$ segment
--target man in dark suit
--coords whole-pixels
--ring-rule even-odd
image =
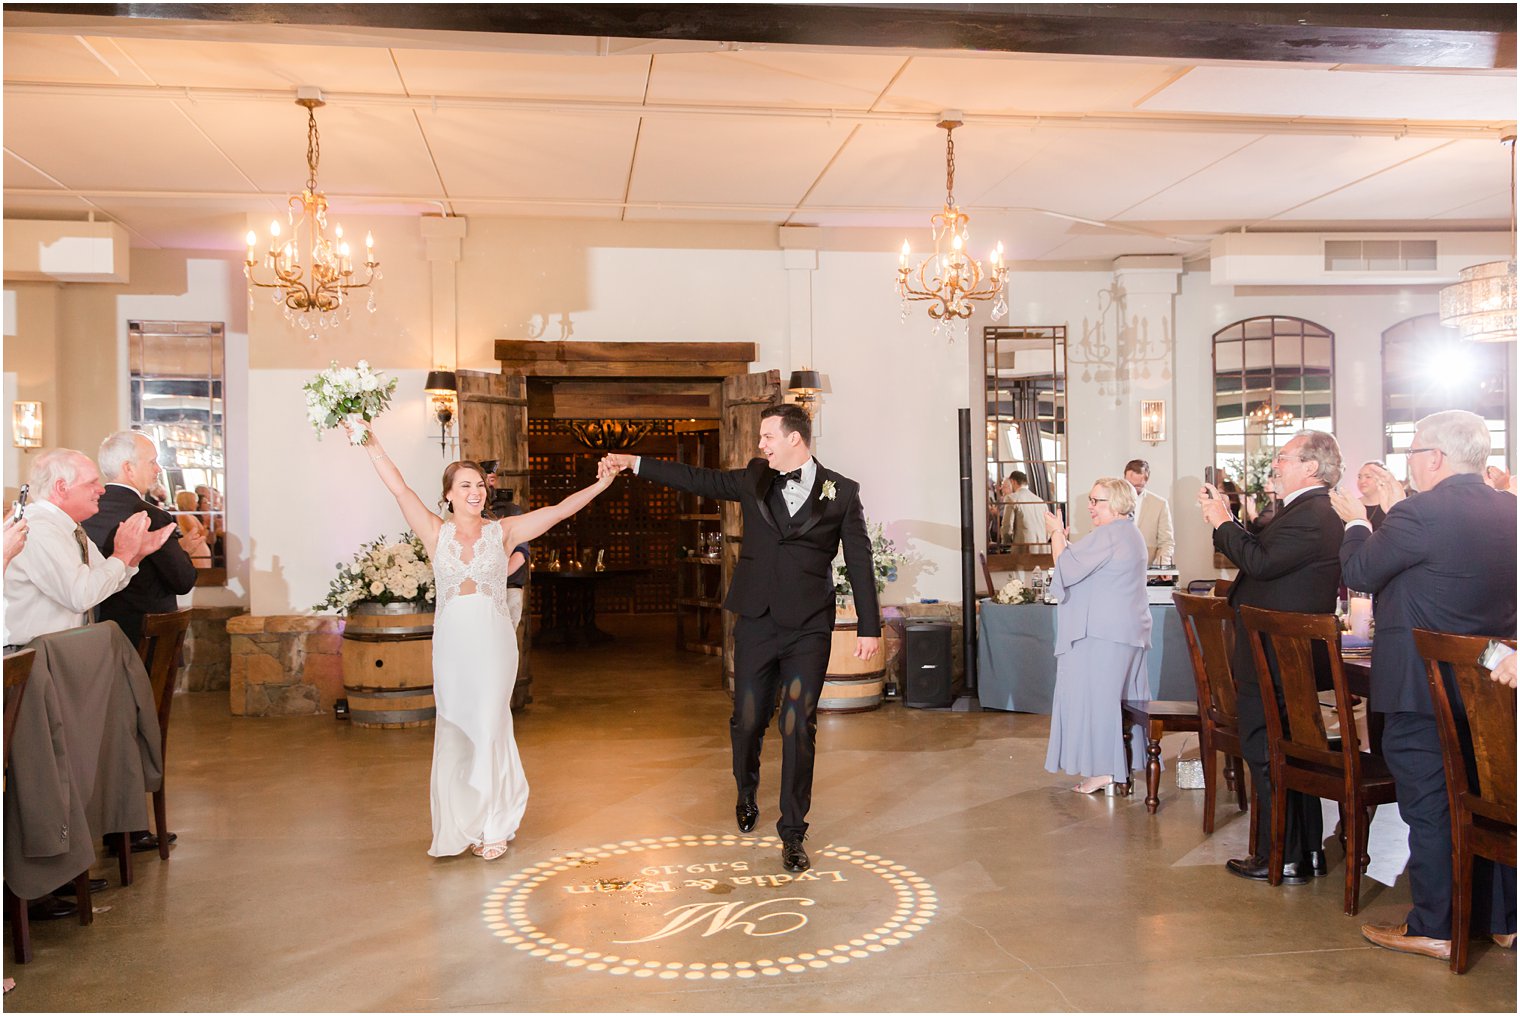
[[[82,523],[90,539],[108,557],[113,551],[114,536],[119,523],[139,512],[148,512],[151,530],[175,524],[171,514],[149,503],[143,496],[157,481],[159,466],[154,442],[139,432],[123,431],[109,437],[102,443],[98,459],[101,475],[107,480],[96,514]],[[180,539],[170,538],[160,548],[143,559],[137,572],[123,589],[101,602],[96,609],[96,621],[116,621],[134,647],[142,636],[143,618],[146,614],[172,612],[178,608],[177,596],[188,593],[195,587],[196,569]]]
[[[1385,715],[1381,751],[1394,777],[1400,815],[1409,827],[1409,875],[1413,908],[1402,925],[1363,925],[1362,935],[1379,947],[1449,960],[1450,954],[1452,885],[1450,820],[1441,744],[1429,692],[1426,667],[1413,642],[1413,629],[1514,638],[1516,631],[1516,498],[1484,484],[1483,471],[1492,446],[1485,420],[1469,412],[1448,411],[1420,419],[1408,455],[1409,475],[1419,493],[1395,504],[1374,534],[1361,501],[1337,493],[1333,504],[1346,523],[1341,559],[1347,587],[1373,593],[1376,630],[1373,655],[1370,708]],[[1476,859],[1474,869],[1473,927],[1507,948],[1514,946],[1516,926],[1516,869]],[[1471,767],[1472,743],[1465,723],[1457,726]]]
[[[148,502],[143,495],[156,484],[160,471],[155,443],[140,432],[124,431],[111,435],[102,443],[97,461],[106,482],[97,513],[81,523],[91,541],[107,556],[113,553],[115,536],[120,522],[140,512],[147,512],[151,530],[176,525],[170,513]],[[141,560],[138,571],[123,589],[102,601],[95,609],[96,621],[115,621],[134,647],[142,637],[144,615],[178,610],[178,595],[189,593],[195,587],[196,571],[190,553],[208,554],[203,537],[170,537],[156,550]],[[158,838],[145,829],[131,833],[131,849],[136,852],[158,849]],[[185,540],[197,541],[187,549]],[[178,837],[170,832],[171,842]]]
[[[1229,596],[1232,605],[1302,613],[1334,613],[1338,598],[1342,525],[1330,502],[1328,489],[1340,480],[1343,465],[1338,444],[1330,433],[1301,431],[1282,447],[1272,464],[1273,483],[1283,501],[1272,522],[1254,535],[1232,518],[1224,494],[1207,484],[1198,497],[1206,519],[1214,529],[1214,546],[1240,570]],[[1227,860],[1227,870],[1241,877],[1265,881],[1268,877],[1272,803],[1265,708],[1281,709],[1278,676],[1271,674],[1279,701],[1265,704],[1249,642],[1237,613],[1232,669],[1237,691],[1237,713],[1243,753],[1252,775],[1254,806],[1259,809],[1257,840],[1249,857]],[[1311,875],[1326,874],[1320,799],[1289,790],[1282,883],[1292,885],[1305,884]]]
[[[822,466],[810,455],[811,421],[799,406],[784,403],[762,412],[759,447],[764,457],[753,459],[744,470],[697,469],[679,463],[621,455],[607,455],[602,468],[630,469],[646,479],[705,497],[741,503],[745,537],[724,607],[738,615],[735,630],[735,694],[730,724],[739,831],[750,833],[759,815],[756,803],[762,740],[781,695],[782,768],[778,830],[784,868],[795,873],[808,869],[809,859],[802,846],[812,791],[816,734],[816,708],[827,668],[836,607],[831,564],[841,542],[859,621],[855,657],[870,660],[880,650],[880,620],[870,544],[856,482]]]

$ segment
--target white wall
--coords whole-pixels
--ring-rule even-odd
[[[107,392],[107,417],[90,431],[126,423],[123,351],[126,319],[220,320],[228,323],[229,491],[233,582],[226,591],[197,590],[195,603],[245,601],[256,614],[300,613],[324,595],[334,569],[361,543],[405,525],[362,455],[330,436],[319,444],[306,423],[300,385],[332,358],[348,364],[362,358],[401,379],[394,412],[381,423],[390,453],[426,499],[445,462],[420,388],[424,372],[436,364],[493,370],[495,340],[532,338],[598,341],[751,341],[757,345],[756,370],[816,366],[828,385],[816,423],[818,458],[862,483],[865,508],[913,559],[886,600],[960,598],[956,410],[969,405],[980,459],[983,307],[969,324],[969,339],[936,336],[921,303],[902,322],[893,286],[896,252],[820,252],[816,269],[802,270],[777,247],[775,230],[752,226],[666,226],[497,219],[470,220],[454,297],[437,292],[416,219],[372,221],[385,271],[374,316],[359,307],[351,324],[314,342],[291,330],[266,297],[249,314],[237,256],[134,251],[134,282],[127,286],[60,287],[54,353],[68,364],[71,390]],[[1112,270],[1014,270],[1006,324],[1066,325],[1074,355],[1084,335],[1100,332],[1112,344],[1126,328],[1175,338],[1168,379],[1154,363],[1151,376],[1102,394],[1092,368],[1074,360],[1068,369],[1069,464],[1072,493],[1136,456],[1152,461],[1152,488],[1172,499],[1184,579],[1213,574],[1210,540],[1193,504],[1203,465],[1212,460],[1210,339],[1216,330],[1243,317],[1281,313],[1313,320],[1336,333],[1336,428],[1348,462],[1376,456],[1381,448],[1380,336],[1389,326],[1436,309],[1435,289],[1235,290],[1211,285],[1205,265],[1183,274],[1179,296],[1145,301],[1144,320],[1120,321]],[[1139,442],[1137,405],[1140,397],[1168,398],[1168,440],[1155,448]],[[441,311],[457,324],[458,352],[432,335]],[[976,497],[976,532],[984,532],[981,498]],[[1076,510],[1074,531],[1086,530],[1086,511]]]

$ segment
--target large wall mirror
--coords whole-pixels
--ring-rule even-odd
[[[1213,335],[1215,422],[1215,465],[1221,487],[1248,515],[1265,500],[1273,455],[1299,429],[1334,431],[1334,402],[1333,385],[1334,339],[1332,332],[1313,322],[1286,316],[1262,316],[1233,323]]]
[[[129,321],[128,356],[132,428],[150,436],[158,446],[161,468],[160,489],[150,492],[150,499],[160,500],[184,530],[204,529],[209,553],[193,559],[201,572],[197,585],[220,585],[226,582],[224,324],[216,322]]]
[[[987,538],[989,553],[1007,553],[1027,557],[1050,555],[1042,516],[1048,510],[1067,518],[1067,482],[1066,327],[1044,327],[989,327],[984,330],[986,437]],[[1033,567],[1046,562],[1030,560],[1026,565]]]
[[[1415,422],[1431,413],[1454,409],[1472,411],[1486,420],[1494,443],[1489,463],[1510,470],[1512,428],[1515,414],[1513,386],[1509,383],[1515,372],[1515,346],[1511,343],[1475,343],[1462,340],[1458,332],[1441,325],[1436,314],[1404,320],[1383,333],[1382,354],[1383,369],[1382,392],[1385,463],[1398,478],[1407,478],[1407,452],[1412,442]]]

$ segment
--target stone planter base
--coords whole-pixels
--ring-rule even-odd
[[[244,616],[231,617],[227,623],[231,656],[229,704],[233,716],[280,716],[311,715],[329,711],[343,692],[341,648],[344,619],[326,616]]]

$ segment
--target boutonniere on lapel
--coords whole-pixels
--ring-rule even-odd
[[[837,495],[837,489],[833,480],[826,480],[822,483],[819,498],[821,501],[834,501]]]

